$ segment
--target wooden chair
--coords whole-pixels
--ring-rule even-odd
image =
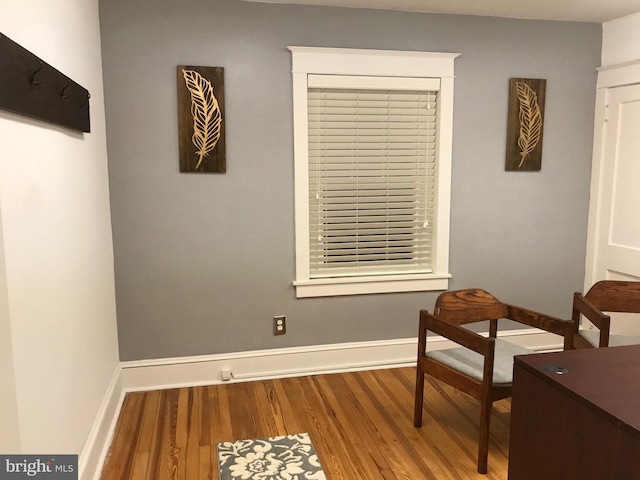
[[[424,384],[424,374],[429,375],[454,387],[480,401],[481,405],[479,434],[478,473],[487,473],[490,415],[493,402],[511,396],[513,373],[513,356],[522,354],[535,353],[528,349],[496,338],[498,327],[498,319],[505,318],[563,336],[565,348],[570,348],[574,322],[553,317],[515,306],[503,303],[486,291],[479,289],[468,289],[442,293],[437,300],[433,316],[425,310],[420,310],[419,336],[414,421],[415,427],[421,427],[422,423]],[[427,331],[431,331],[460,345],[456,348],[427,352]],[[489,336],[485,337],[462,327],[461,325],[489,320]]]
[[[610,334],[610,327],[611,321],[610,316],[602,312],[615,312],[640,313],[640,282],[606,280],[595,283],[584,296],[579,292],[574,293],[572,317],[575,330],[574,343],[576,348],[582,348],[601,347],[640,344],[640,336]],[[579,329],[580,318],[583,314],[596,328],[597,330]]]

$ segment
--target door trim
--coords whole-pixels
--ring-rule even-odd
[[[588,290],[593,284],[602,278],[597,278],[596,265],[598,246],[598,237],[600,212],[602,204],[602,190],[603,172],[605,165],[605,147],[606,143],[605,132],[607,108],[611,88],[637,84],[640,84],[640,60],[616,65],[598,68],[594,125],[594,135],[591,179],[585,266],[584,292]]]

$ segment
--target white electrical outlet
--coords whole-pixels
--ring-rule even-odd
[[[278,315],[273,317],[273,334],[276,335],[282,335],[286,334],[286,320],[284,315]]]
[[[223,367],[221,370],[221,377],[222,381],[230,381],[232,377],[232,373],[230,367]]]

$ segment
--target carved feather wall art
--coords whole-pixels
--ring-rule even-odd
[[[226,169],[226,163],[224,129],[224,69],[220,67],[207,67],[178,65],[177,70],[178,92],[178,116],[180,160],[180,172],[224,173]]]
[[[531,79],[511,78],[510,83],[509,110],[507,133],[506,171],[541,171],[541,161],[544,119],[544,107],[546,92],[546,79]]]

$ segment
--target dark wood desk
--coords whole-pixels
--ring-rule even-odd
[[[578,350],[554,353],[519,356],[515,358],[511,419],[509,463],[509,480],[640,480],[640,346],[631,346]],[[566,368],[566,373],[558,374],[544,369],[550,365]]]

